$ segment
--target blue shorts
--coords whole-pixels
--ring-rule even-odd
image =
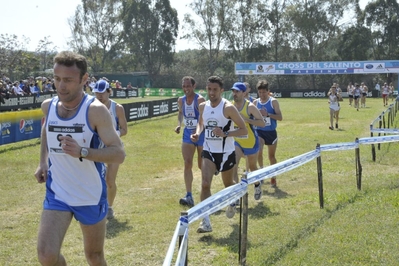
[[[46,210],[51,210],[71,212],[77,221],[78,221],[85,225],[92,225],[97,223],[103,220],[107,214],[108,208],[108,203],[98,205],[88,206],[70,206],[63,202],[50,197],[46,197],[43,203],[43,208]]]
[[[270,131],[257,130],[258,136],[262,138],[264,141],[266,146],[267,145],[272,145],[276,144],[278,139],[277,135],[277,131],[276,130]]]
[[[235,155],[235,151],[231,152],[230,154],[222,153],[212,153],[208,151],[204,150],[203,149],[201,158],[206,158],[212,161],[215,165],[218,172],[223,172],[232,169],[236,163]]]
[[[187,129],[185,128],[183,132],[183,143],[194,144],[192,145],[199,146],[203,146],[205,133],[204,134],[204,130],[200,135],[198,141],[196,142],[191,141],[190,136],[190,135],[195,133],[195,129]]]
[[[259,141],[258,136],[256,136],[256,140],[254,146],[255,147],[249,148],[242,148],[240,144],[236,142],[235,141],[235,146],[240,148],[242,151],[244,155],[251,155],[257,153],[259,150]]]

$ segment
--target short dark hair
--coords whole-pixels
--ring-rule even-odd
[[[223,88],[223,79],[221,77],[217,76],[210,76],[208,79],[208,83],[218,83],[221,88]]]
[[[54,57],[54,64],[58,64],[63,65],[69,67],[76,65],[77,67],[80,71],[80,80],[87,72],[87,61],[85,57],[84,56],[74,52],[70,51],[63,51],[59,53]]]
[[[262,89],[269,90],[269,84],[267,80],[263,79],[264,80],[259,80],[256,86],[257,90]]]
[[[186,80],[190,80],[191,84],[193,85],[197,84],[196,83],[193,77],[189,76],[184,76],[182,79],[182,83]]]

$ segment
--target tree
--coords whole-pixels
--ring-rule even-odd
[[[32,63],[28,60],[25,60],[28,53],[26,53],[26,47],[23,45],[28,41],[23,35],[24,40],[23,42],[19,41],[18,36],[16,35],[0,34],[0,70],[6,72],[9,78],[14,79],[22,77],[22,73],[20,73],[21,69],[26,69],[26,64]]]
[[[376,1],[369,3],[365,8],[363,16],[367,27],[371,28],[373,33],[374,47],[374,56],[376,60],[393,59],[397,59],[399,56],[399,3],[395,0],[376,0]]]
[[[122,12],[123,16],[124,40],[126,46],[128,50],[132,55],[137,63],[141,65],[148,71],[151,81],[155,80],[159,74],[162,66],[170,66],[173,62],[174,49],[178,32],[179,21],[176,10],[170,6],[169,0],[131,0],[124,3]]]
[[[317,61],[322,59],[325,52],[324,48],[326,43],[331,39],[335,37],[338,31],[337,25],[345,10],[354,0],[339,0],[335,1],[323,0],[306,0],[304,1],[294,1],[287,9],[287,15],[290,19],[292,26],[290,30],[289,38],[291,39],[293,48],[296,48],[300,52],[298,61]],[[315,76],[311,75],[311,87],[315,89]]]
[[[82,0],[82,5],[79,5],[76,9],[74,17],[70,18],[68,22],[70,26],[72,34],[72,40],[68,43],[76,50],[87,57],[89,65],[94,73],[106,70],[107,66],[113,59],[119,50],[123,50],[122,41],[122,26],[120,18],[121,7],[122,7],[121,1],[117,0]]]
[[[341,58],[345,60],[368,60],[371,56],[370,52],[372,45],[372,37],[371,32],[368,28],[361,26],[354,26],[347,29],[343,34],[340,42],[338,46],[337,51]]]
[[[252,52],[267,40],[265,33],[269,28],[265,16],[267,16],[267,12],[265,2],[260,0],[247,1],[239,0],[226,2],[229,6],[226,13],[224,32],[228,49],[232,51],[232,55],[235,60],[241,62],[247,62],[259,57],[259,54]]]
[[[52,60],[56,53],[57,48],[50,39],[50,36],[46,36],[44,39],[40,40],[37,47],[35,53],[39,56],[40,60],[40,68],[43,72],[47,69],[52,68]]]
[[[194,0],[189,6],[198,18],[194,18],[188,14],[185,14],[184,18],[186,34],[182,38],[195,40],[198,45],[206,54],[207,61],[206,68],[209,74],[213,76],[219,65],[220,55],[220,51],[223,47],[225,38],[223,34],[226,26],[226,21],[227,11],[231,4],[229,0]]]

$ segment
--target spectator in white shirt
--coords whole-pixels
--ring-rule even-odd
[[[14,95],[19,95],[24,96],[25,94],[23,90],[19,85],[19,82],[15,82],[13,85],[13,89],[12,87]]]

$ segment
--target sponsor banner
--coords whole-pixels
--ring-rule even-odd
[[[41,121],[42,113],[41,109],[36,110],[14,112],[0,113],[0,130],[1,134],[0,139],[0,145],[40,137],[41,129]]]
[[[132,88],[134,89],[112,89],[112,95],[111,93],[110,98],[123,98],[138,97],[138,89],[136,88]]]
[[[16,113],[10,113],[6,115],[7,116],[1,114],[0,125],[1,138],[0,139],[0,145],[6,144],[10,143],[15,142],[15,138],[16,134],[15,131],[15,127]]]
[[[184,96],[184,93],[182,89],[170,88],[146,88],[145,91],[145,96],[160,96],[173,97],[177,97]]]
[[[126,109],[129,112],[126,114],[127,122],[132,121],[144,119],[149,118],[151,118],[152,114],[152,113],[149,112],[153,109],[151,109],[151,102],[142,102],[138,103],[128,104],[127,106],[123,105],[126,113]]]
[[[153,111],[152,109],[153,116],[158,116],[168,114],[172,108],[171,107],[172,103],[170,101],[166,100],[161,100],[163,101],[156,101],[152,102]]]
[[[44,100],[56,96],[56,93],[50,93],[48,94],[42,94],[39,96],[10,96],[9,99],[4,99],[4,103],[0,102],[0,111],[7,111],[20,109],[39,108]]]
[[[273,97],[278,98],[327,98],[328,96],[328,91],[330,90],[301,90],[289,91],[283,90],[285,91],[272,91],[273,95]],[[378,91],[370,91],[367,93],[367,97],[378,97]],[[348,98],[348,96],[347,92],[342,92],[341,95],[344,98]]]
[[[128,122],[138,120],[169,114],[178,111],[177,98],[171,98],[169,99],[161,100],[149,102],[141,102],[137,103],[123,104],[125,110],[125,114]]]
[[[32,110],[0,113],[0,145],[26,140],[34,138],[39,138],[41,133],[42,119],[43,115],[41,109]],[[171,98],[164,100],[160,100],[152,102],[141,102],[137,103],[123,104],[125,110],[125,114],[128,122],[138,120],[169,114],[178,111],[177,98]]]
[[[319,74],[359,74],[382,73],[399,73],[399,61],[391,60],[387,60],[383,61],[340,61],[318,62],[261,62],[241,63],[237,62],[235,65],[235,75],[296,75]]]

